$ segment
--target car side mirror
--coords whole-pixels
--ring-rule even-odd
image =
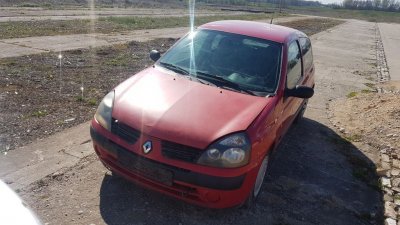
[[[310,98],[312,97],[314,93],[314,89],[310,87],[298,85],[295,88],[291,89],[286,89],[285,92],[285,96],[290,97],[306,98]]]
[[[157,61],[161,56],[160,52],[156,50],[151,50],[150,54],[150,58],[154,61]]]

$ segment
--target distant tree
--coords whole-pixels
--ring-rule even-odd
[[[343,8],[351,9],[372,10],[393,11],[400,11],[400,4],[399,0],[344,0],[342,6],[343,4]],[[334,8],[336,7],[332,6],[330,7]]]
[[[379,9],[381,6],[381,0],[374,0],[374,9]]]

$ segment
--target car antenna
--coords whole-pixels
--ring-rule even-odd
[[[273,22],[274,17],[276,12],[275,8],[272,13],[272,18],[271,16],[270,24],[274,23]]]

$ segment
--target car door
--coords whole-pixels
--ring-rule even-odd
[[[304,79],[303,66],[302,56],[298,40],[296,40],[291,42],[288,46],[287,57],[288,61],[287,62],[287,71],[285,79],[286,79],[286,89],[294,89],[297,85],[302,84]],[[281,113],[282,122],[281,123],[281,137],[286,133],[294,119],[296,115],[296,113],[300,107],[303,101],[304,100],[300,98],[284,96],[281,100],[282,102],[283,109]]]

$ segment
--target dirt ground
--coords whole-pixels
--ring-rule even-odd
[[[67,128],[71,127],[91,119],[101,98],[115,86],[130,76],[152,64],[148,53],[153,49],[166,50],[177,40],[173,39],[159,39],[148,42],[134,42],[107,47],[68,51],[62,53],[61,68],[58,53],[52,53],[5,59],[0,60],[0,103],[4,106],[0,110],[0,152],[4,152],[26,144],[38,139],[43,138]],[[334,20],[322,19],[307,19],[305,20],[283,23],[283,25],[299,29],[310,35],[332,27],[343,22]]]
[[[0,101],[2,106],[0,112],[2,123],[0,130],[1,141],[4,145],[2,151],[13,149],[37,139],[46,137],[62,130],[90,120],[94,113],[99,102],[106,93],[121,82],[151,64],[149,53],[151,49],[158,49],[164,51],[176,41],[175,39],[160,39],[148,42],[133,42],[109,47],[90,50],[86,49],[64,52],[60,63],[57,53],[6,59],[0,61],[0,90],[1,96]]]
[[[29,37],[47,36],[62,35],[99,33],[104,34],[117,33],[147,29],[156,29],[178,27],[187,27],[189,24],[189,15],[176,15],[174,16],[166,16],[162,17],[152,16],[141,17],[135,16],[118,16],[94,18],[91,20],[90,18],[69,20],[42,20],[22,21],[0,22],[0,30],[3,30],[0,34],[0,39],[5,39]],[[271,18],[272,14],[231,14],[223,12],[220,12],[204,16],[202,15],[198,15],[195,20],[196,26],[212,21],[233,19],[240,20],[259,20]],[[280,17],[288,15],[286,14],[279,14]]]
[[[363,142],[378,149],[391,148],[400,150],[400,95],[393,93],[369,93],[366,89],[362,93],[358,93],[353,97],[338,100],[331,103],[329,108],[331,109],[333,114],[332,121],[341,131],[348,140],[356,142]],[[396,152],[398,156],[400,152]]]

